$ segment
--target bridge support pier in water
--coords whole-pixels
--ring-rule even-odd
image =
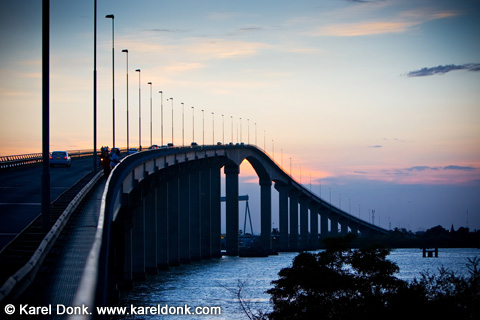
[[[275,188],[279,193],[279,233],[280,231],[279,240],[279,251],[288,251],[288,194],[289,186],[287,185],[276,182],[275,184]]]
[[[132,234],[134,235],[132,238],[132,276],[133,280],[143,280],[146,278],[145,269],[145,213],[144,206],[145,204],[142,198],[144,190],[142,186],[138,188],[138,192],[135,196],[135,200],[134,201],[138,204],[133,208],[132,223]]]
[[[224,171],[226,176],[225,180],[226,194],[226,254],[236,256],[238,255],[238,245],[239,237],[238,233],[239,227],[239,208],[238,199],[239,193],[238,178],[239,172],[240,174],[239,166],[229,165],[225,165]]]
[[[211,183],[210,187],[211,215],[211,256],[215,258],[220,258],[221,256],[221,191],[221,168],[219,162],[215,160],[211,160],[210,167],[210,179]]]
[[[300,202],[300,244],[299,248],[302,252],[303,251],[307,250],[308,246],[309,239],[308,224],[308,215],[309,203],[310,199],[306,196],[302,196],[299,198]]]
[[[299,192],[293,188],[289,190],[290,208],[290,227],[289,232],[290,230],[289,241],[289,251],[298,251],[299,247],[298,221],[298,214]]]
[[[167,211],[168,219],[168,262],[169,266],[179,266],[180,262],[179,257],[179,176],[174,168],[170,173],[172,175],[167,183],[168,197]]]
[[[190,196],[189,192],[190,186],[190,178],[188,165],[183,164],[180,168],[179,189],[179,263],[190,263],[190,257],[191,253],[190,244],[190,235],[191,231],[190,226],[190,209],[189,204]]]
[[[263,248],[267,253],[271,253],[272,249],[271,232],[272,221],[271,216],[271,188],[272,182],[268,179],[260,179],[261,204],[261,241]]]
[[[210,168],[205,162],[200,169],[200,202],[201,232],[201,259],[211,259],[211,240],[210,236],[211,230],[211,202],[210,187],[211,183],[210,178]]]
[[[310,238],[309,249],[311,250],[315,250],[319,248],[318,227],[318,223],[319,207],[320,207],[317,203],[313,202],[310,202]]]
[[[189,196],[190,201],[189,205],[190,215],[190,222],[189,220],[190,228],[190,261],[197,261],[201,260],[201,233],[200,204],[200,171],[198,170],[199,164],[195,163],[190,165],[190,191],[190,198]]]
[[[157,244],[158,246],[157,235],[158,237],[156,218],[157,220],[156,209],[156,197],[154,181],[153,179],[148,179],[145,184],[144,207],[144,215],[145,241],[144,245],[145,255],[145,272],[148,274],[158,274],[157,259]]]

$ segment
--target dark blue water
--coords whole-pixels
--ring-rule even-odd
[[[247,319],[239,304],[236,297],[230,290],[237,290],[239,281],[243,283],[242,295],[249,301],[251,309],[256,310],[270,311],[269,295],[264,292],[272,287],[270,282],[278,278],[278,273],[282,268],[290,266],[297,253],[281,253],[277,256],[271,256],[267,258],[250,258],[226,257],[184,265],[162,272],[158,275],[151,277],[145,282],[137,283],[134,289],[122,294],[122,305],[147,306],[167,305],[172,306],[182,306],[186,304],[194,308],[200,306],[220,306],[222,314],[218,316],[207,315],[190,317],[169,315],[166,319]],[[439,258],[423,258],[421,249],[397,249],[390,254],[389,259],[398,264],[400,271],[398,277],[405,280],[411,280],[415,277],[419,278],[422,271],[437,272],[439,267],[443,266],[461,274],[468,275],[468,270],[466,266],[469,258],[480,257],[480,249],[439,249]],[[130,315],[123,319],[145,319],[142,315]],[[151,318],[164,318],[158,315]]]

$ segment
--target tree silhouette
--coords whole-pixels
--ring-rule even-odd
[[[301,253],[294,259],[291,267],[282,269],[279,273],[279,279],[272,282],[274,287],[266,292],[272,295],[273,311],[266,316],[271,320],[288,319],[433,319],[444,319],[448,316],[457,319],[480,319],[480,278],[479,261],[475,259],[470,261],[470,278],[464,278],[444,269],[440,269],[439,275],[422,274],[421,280],[415,280],[411,283],[398,279],[394,275],[399,269],[397,265],[387,259],[390,249],[374,246],[356,250],[348,249],[353,236],[341,238],[333,238],[326,241],[327,250],[319,253]]]

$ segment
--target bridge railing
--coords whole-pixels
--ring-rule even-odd
[[[26,166],[32,165],[39,164],[43,162],[43,158],[42,153],[32,153],[30,154],[12,155],[4,156],[0,156],[0,171]],[[67,151],[71,158],[79,158],[84,157],[93,156],[93,149],[88,149],[86,150],[67,150]],[[128,150],[125,148],[121,148],[120,151],[125,152]],[[96,154],[100,154],[100,150],[98,150]]]

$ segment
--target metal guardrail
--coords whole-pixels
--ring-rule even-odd
[[[4,301],[6,299],[14,299],[22,294],[30,285],[33,281],[44,260],[50,251],[69,219],[71,215],[76,209],[91,189],[93,188],[103,175],[103,172],[98,172],[94,177],[77,195],[70,203],[51,229],[46,235],[33,255],[28,262],[6,281],[0,289],[0,301]]]
[[[4,156],[0,156],[0,171],[26,166],[38,164],[42,163],[43,161],[42,153],[33,153],[29,154],[15,155]],[[71,158],[76,158],[92,156],[93,152],[92,148],[87,150],[67,150],[67,151]],[[128,150],[125,148],[121,148],[120,151],[125,152]],[[101,151],[99,149],[96,154],[100,155]]]

